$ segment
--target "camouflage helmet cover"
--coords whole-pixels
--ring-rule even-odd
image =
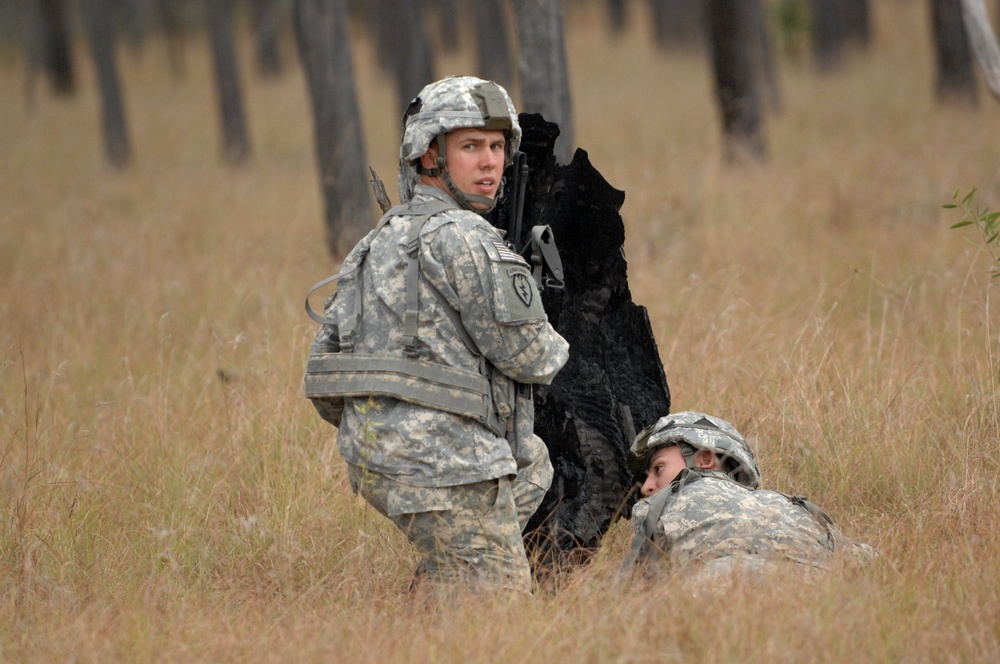
[[[409,105],[403,118],[403,133],[400,155],[398,184],[401,203],[409,201],[420,176],[415,163],[428,149],[437,136],[462,128],[502,129],[506,134],[505,164],[510,164],[519,146],[522,133],[515,108],[506,90],[494,82],[470,76],[451,76],[425,86]]]
[[[639,433],[631,446],[632,468],[636,473],[643,473],[651,452],[659,448],[680,443],[686,443],[699,450],[707,450],[719,456],[730,477],[738,483],[751,489],[757,489],[761,483],[760,473],[753,450],[732,424],[720,418],[694,411],[686,411],[665,416]]]

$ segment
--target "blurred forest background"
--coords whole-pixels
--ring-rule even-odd
[[[387,661],[995,661],[1000,654],[998,315],[990,273],[997,264],[972,228],[950,229],[962,212],[942,209],[957,188],[994,207],[1000,202],[1000,112],[966,43],[952,37],[961,3],[897,0],[864,3],[865,31],[841,31],[828,51],[819,12],[855,2],[763,1],[746,45],[759,122],[727,125],[708,27],[711,9],[726,3],[566,0],[558,11],[567,95],[537,98],[521,67],[517,3],[497,5],[508,41],[507,73],[489,73],[478,49],[492,32],[475,26],[485,2],[175,2],[165,16],[155,1],[66,3],[64,69],[41,25],[47,4],[0,1],[0,603],[0,659],[7,661],[319,661],[376,658]],[[625,191],[626,256],[633,299],[648,308],[676,410],[700,409],[731,420],[755,444],[766,487],[805,494],[830,512],[844,531],[881,549],[881,557],[863,570],[839,569],[805,587],[792,580],[717,589],[678,588],[675,578],[621,589],[613,582],[630,537],[628,521],[614,524],[596,561],[553,577],[531,597],[415,597],[405,594],[416,560],[400,533],[350,493],[332,433],[302,397],[301,377],[314,326],[301,309],[306,289],[339,265],[329,230],[345,220],[321,152],[335,140],[358,140],[344,162],[363,186],[371,164],[393,190],[401,111],[416,79],[477,72],[508,85],[523,110],[550,109],[612,185]],[[308,9],[341,9],[359,122],[339,138],[320,139],[318,104],[294,21]],[[404,84],[403,68],[420,60],[412,31],[384,32],[399,21],[424,28],[429,67]],[[120,105],[117,124],[105,68],[113,59]],[[375,221],[375,206],[365,188],[364,212],[352,213],[362,228]]]

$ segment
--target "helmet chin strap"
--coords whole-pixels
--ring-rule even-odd
[[[695,471],[700,470],[696,465],[694,461],[696,450],[693,446],[685,442],[679,442],[678,447],[682,455],[686,467],[690,470]]]
[[[460,191],[449,174],[447,167],[445,147],[445,134],[438,134],[436,138],[438,149],[436,161],[436,168],[429,172],[430,175],[440,177],[446,186],[449,192],[460,206],[466,209],[482,215],[490,212],[495,206],[500,194],[499,189],[497,198],[492,198]],[[474,207],[471,203],[476,203],[486,206],[485,210]]]

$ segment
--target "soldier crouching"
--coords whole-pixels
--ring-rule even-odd
[[[327,302],[325,318],[312,347],[305,390],[325,419],[338,426],[338,446],[347,464],[352,488],[398,526],[423,555],[417,579],[531,591],[531,575],[520,533],[551,485],[553,471],[545,445],[535,434],[531,384],[549,384],[568,359],[568,344],[549,324],[527,262],[505,245],[503,235],[482,217],[502,195],[502,173],[518,148],[521,132],[512,102],[502,86],[473,77],[450,77],[426,86],[406,110],[399,173],[400,206],[389,210],[374,229],[346,256],[335,295]]]

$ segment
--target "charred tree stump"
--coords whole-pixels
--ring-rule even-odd
[[[521,114],[522,144],[530,170],[525,198],[523,236],[535,225],[551,226],[564,267],[565,289],[546,289],[542,295],[550,322],[570,343],[570,359],[551,385],[536,388],[534,398],[536,413],[535,431],[547,444],[555,471],[554,483],[525,531],[528,548],[544,562],[583,560],[599,546],[604,534],[619,516],[629,516],[634,499],[634,479],[626,463],[633,434],[668,412],[671,397],[646,310],[631,300],[623,247],[625,232],[620,210],[626,194],[610,185],[590,162],[585,150],[577,149],[569,165],[557,165],[553,149],[560,129],[537,114]],[[496,224],[506,228],[508,210],[500,209]]]

